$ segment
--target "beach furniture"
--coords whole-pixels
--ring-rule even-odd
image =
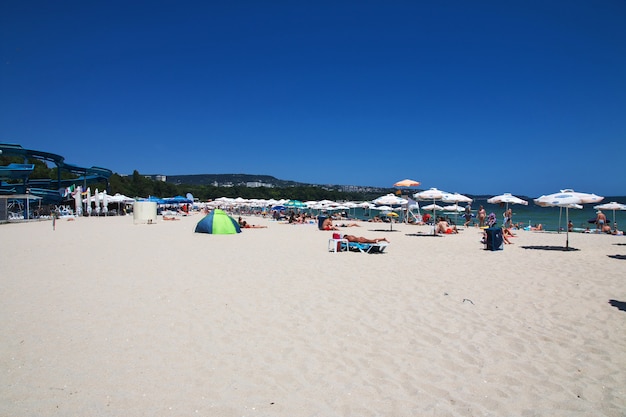
[[[370,243],[366,243],[348,242],[348,250],[353,251],[364,253],[371,253],[369,254],[378,253],[383,253],[389,244],[386,242]]]
[[[338,252],[347,251],[349,242],[347,239],[343,239],[339,233],[333,233],[333,235],[331,239],[329,239],[328,244],[328,250],[331,252]]]

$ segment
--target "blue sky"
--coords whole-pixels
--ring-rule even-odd
[[[566,188],[606,195],[626,195],[626,3],[622,1],[393,1],[323,1],[309,2],[279,1],[163,2],[159,1],[51,2],[4,0],[0,5],[0,141],[60,154],[73,164],[106,167],[118,173],[170,174],[231,173],[263,174],[306,183],[387,186],[407,177],[422,182],[422,187],[471,194],[498,194],[505,192],[533,197]]]

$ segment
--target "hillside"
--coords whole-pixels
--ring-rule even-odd
[[[244,174],[195,174],[193,175],[168,175],[166,178],[166,182],[176,184],[199,185],[211,185],[215,183],[222,185],[224,184],[241,185],[251,182],[270,184],[276,187],[287,187],[303,185],[308,185],[292,181],[278,179],[272,176],[266,175]]]

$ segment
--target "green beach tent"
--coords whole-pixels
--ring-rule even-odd
[[[221,234],[236,234],[241,232],[241,230],[238,223],[224,211],[220,209],[215,209],[197,223],[195,230],[196,233]]]

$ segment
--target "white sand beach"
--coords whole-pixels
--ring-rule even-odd
[[[318,230],[316,225],[288,225],[248,215],[248,223],[268,225],[266,229],[245,229],[238,235],[212,235],[193,233],[201,214],[150,225],[133,223],[132,216],[58,220],[54,231],[51,221],[0,225],[0,314],[2,318],[0,416],[488,416],[626,416],[626,246],[626,237],[570,233],[569,244],[578,251],[547,250],[565,245],[566,234],[518,231],[513,243],[496,252],[483,250],[480,229],[468,228],[456,235],[430,236],[430,227],[396,224],[360,223],[361,227],[343,228],[346,233],[370,237],[387,237],[391,242],[384,254],[332,253],[326,249],[331,232]]]

